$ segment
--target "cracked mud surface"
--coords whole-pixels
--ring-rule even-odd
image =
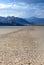
[[[44,65],[44,27],[36,27],[32,26],[34,27],[28,27],[21,29],[17,31],[13,31],[10,33],[6,34],[2,34],[2,36],[0,33],[0,65]]]

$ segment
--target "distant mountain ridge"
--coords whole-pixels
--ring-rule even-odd
[[[44,18],[42,18],[33,17],[26,19],[29,23],[30,21],[32,25],[44,25]]]
[[[0,26],[23,26],[36,25],[44,25],[44,18],[40,18],[32,17],[27,19],[16,17],[13,16],[3,17],[0,16]]]
[[[30,23],[26,20],[22,18],[11,16],[7,16],[9,17],[0,17],[0,26],[19,26],[30,25],[32,23]]]

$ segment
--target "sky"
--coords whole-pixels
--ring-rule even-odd
[[[12,16],[24,18],[36,17],[40,18],[44,18],[44,0],[0,0],[0,16],[6,16],[4,17],[8,16]]]

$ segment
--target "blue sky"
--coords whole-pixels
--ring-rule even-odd
[[[44,0],[0,0],[0,16],[6,16],[4,17],[8,16],[12,16],[25,18],[36,17],[40,18],[44,18]]]

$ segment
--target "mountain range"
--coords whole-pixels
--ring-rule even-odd
[[[9,17],[0,17],[0,26],[19,26],[30,25],[31,23],[26,20],[22,18],[11,16],[7,16]]]
[[[14,17],[14,16],[2,17],[0,15],[0,26],[23,26],[36,25],[44,25],[44,18],[39,18],[33,17],[25,19],[24,18]]]
[[[29,23],[30,21],[32,25],[42,25],[40,26],[44,25],[44,18],[42,18],[33,17],[26,19]]]

